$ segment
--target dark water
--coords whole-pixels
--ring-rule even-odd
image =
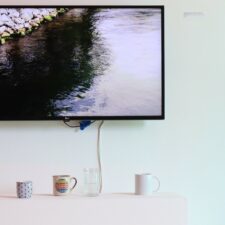
[[[77,17],[74,9],[50,23],[43,25],[29,36],[11,41],[0,47],[0,118],[45,118],[54,116],[123,115],[160,115],[161,109],[161,67],[160,62],[161,58],[160,39],[160,12],[147,9],[103,9],[99,10],[89,10],[81,17]]]

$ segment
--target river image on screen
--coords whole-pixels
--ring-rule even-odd
[[[70,117],[111,116],[115,117],[120,116],[162,116],[162,111],[162,13],[160,8],[132,8],[99,8],[95,7],[58,9],[52,8],[20,8],[0,8],[0,119],[45,119]]]

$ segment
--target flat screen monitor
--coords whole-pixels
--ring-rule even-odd
[[[158,6],[34,6],[13,6],[7,7],[0,6],[0,120],[62,120],[66,118],[71,119],[164,119],[164,6]]]

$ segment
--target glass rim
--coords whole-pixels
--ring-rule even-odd
[[[99,168],[93,168],[95,167],[91,168],[84,168],[83,171],[86,172],[93,172],[91,171],[99,172]]]

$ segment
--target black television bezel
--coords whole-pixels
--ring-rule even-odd
[[[72,8],[76,7],[79,8],[153,8],[160,9],[161,11],[161,97],[161,107],[162,105],[161,111],[161,115],[153,116],[155,115],[149,116],[146,115],[142,116],[87,116],[75,116],[47,117],[35,117],[37,118],[29,117],[20,117],[10,118],[6,116],[7,117],[1,118],[0,116],[0,121],[44,121],[73,120],[164,120],[165,118],[165,59],[164,28],[164,5],[77,5],[73,4],[75,5],[0,5],[0,8],[55,8],[59,7]]]

